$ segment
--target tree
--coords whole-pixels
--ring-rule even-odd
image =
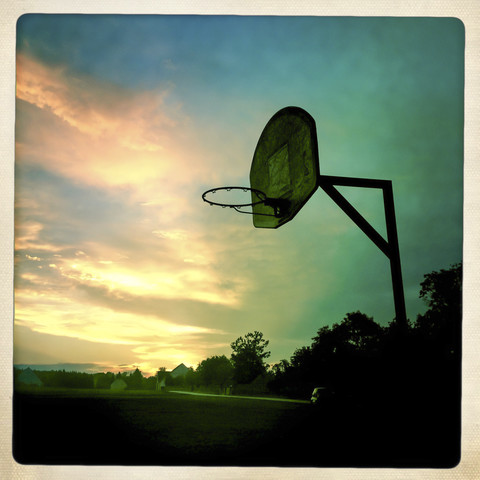
[[[191,366],[185,376],[185,382],[187,386],[189,386],[192,391],[193,391],[194,387],[199,383],[198,376],[198,375]]]
[[[424,314],[418,315],[415,325],[416,332],[433,345],[447,353],[460,353],[462,308],[462,264],[458,263],[447,269],[432,272],[424,276],[419,296],[424,300],[429,308]]]
[[[425,314],[417,316],[416,328],[429,329],[431,330],[437,327],[446,327],[445,323],[450,323],[461,317],[462,303],[462,264],[456,264],[447,270],[443,269],[438,272],[434,271],[424,276],[424,280],[421,284],[421,288],[419,296],[423,299],[429,308]]]
[[[290,366],[289,360],[283,359],[278,363],[273,365],[272,368],[272,373],[275,377],[277,376],[281,376],[285,374]]]
[[[156,388],[156,378],[155,376],[151,376],[147,378],[144,378],[144,389],[149,390],[155,390]]]
[[[104,389],[108,389],[115,379],[115,375],[114,374],[110,372],[105,372],[107,373],[98,373],[94,375],[94,386],[95,388]]]
[[[382,328],[370,317],[358,311],[352,313],[348,313],[340,325],[333,329],[338,335],[340,342],[357,352],[371,352],[380,339],[382,332]]]
[[[304,369],[309,366],[312,360],[312,351],[311,347],[304,346],[296,349],[291,357],[290,362],[292,368],[299,369],[299,368]]]
[[[159,367],[158,371],[157,371],[155,376],[159,382],[164,378],[168,375],[167,374],[166,367]]]
[[[263,333],[255,330],[253,333],[249,332],[244,337],[240,337],[230,344],[233,351],[231,355],[231,359],[234,369],[234,380],[238,383],[250,383],[258,376],[266,373],[267,367],[264,360],[270,356],[270,352],[265,350],[270,341],[263,339]]]
[[[312,348],[318,353],[326,354],[345,353],[364,353],[371,352],[375,346],[379,343],[382,335],[382,328],[372,318],[358,311],[357,312],[347,313],[341,324],[334,324],[330,329],[327,325],[318,330],[317,336],[313,338]]]
[[[462,264],[460,263],[451,266],[448,270],[442,269],[438,272],[434,271],[424,276],[424,280],[421,284],[420,297],[425,300],[431,311],[452,313],[456,314],[461,311],[462,291]]]
[[[232,379],[233,371],[233,366],[229,359],[224,355],[220,356],[212,356],[202,361],[198,366],[196,371],[198,376],[199,382],[205,385],[219,385],[221,389]]]
[[[313,339],[311,360],[307,365],[310,370],[305,378],[314,378],[321,384],[335,385],[335,388],[343,390],[347,389],[352,390],[362,385],[373,384],[378,376],[378,361],[385,330],[370,317],[359,311],[347,313],[340,324],[336,323],[331,327],[325,326],[319,329],[316,335]]]
[[[134,372],[129,375],[126,379],[126,383],[127,383],[129,389],[134,390],[138,390],[142,388],[143,378],[143,376],[141,372],[137,367]]]

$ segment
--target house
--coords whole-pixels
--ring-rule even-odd
[[[34,372],[28,367],[18,376],[17,380],[18,384],[41,387],[43,384],[42,382]]]
[[[174,368],[170,373],[171,377],[174,378],[175,378],[187,375],[186,374],[189,370],[188,366],[187,368],[182,362],[181,364]]]
[[[125,381],[121,379],[117,379],[110,385],[110,389],[113,390],[118,391],[122,391],[126,389],[127,385]]]

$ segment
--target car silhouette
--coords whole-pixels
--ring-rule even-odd
[[[310,399],[310,403],[313,405],[322,405],[332,398],[333,393],[329,388],[324,386],[319,386],[321,387],[315,387],[313,391]]]

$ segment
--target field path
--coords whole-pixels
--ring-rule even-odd
[[[214,394],[195,392],[179,391],[175,391],[171,390],[170,393],[184,394],[188,395],[203,396],[219,397],[226,398],[238,398],[258,400],[264,400],[285,402],[307,404],[311,403],[306,400],[299,400],[283,398],[267,397],[260,397],[240,395],[234,395]]]

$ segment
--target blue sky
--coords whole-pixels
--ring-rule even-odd
[[[388,260],[320,189],[293,220],[276,231],[255,229],[249,216],[206,206],[200,194],[210,187],[232,184],[247,185],[252,156],[261,131],[271,116],[284,106],[295,105],[307,110],[316,120],[321,174],[393,180],[394,194],[408,318],[414,320],[425,308],[418,295],[423,275],[462,260],[464,30],[461,22],[451,18],[412,18],[71,15],[30,15],[19,18],[17,35],[16,192],[16,272],[15,363],[95,363],[110,368],[137,365],[147,374],[162,366],[172,368],[181,362],[194,366],[209,355],[230,354],[230,342],[249,331],[260,330],[270,342],[271,362],[290,357],[298,346],[308,345],[318,329],[341,321],[347,312],[360,310],[385,326],[394,316]],[[346,188],[340,190],[382,234],[385,230],[380,192]]]

